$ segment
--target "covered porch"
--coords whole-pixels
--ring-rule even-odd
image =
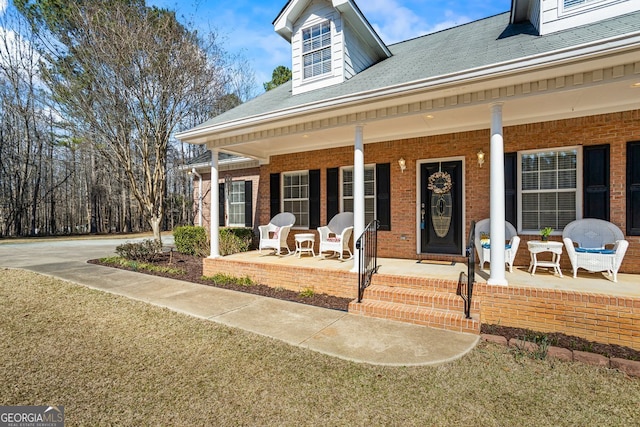
[[[619,274],[617,284],[600,274],[580,271],[575,280],[567,269],[563,271],[564,278],[553,274],[553,269],[539,268],[534,276],[528,272],[528,266],[518,265],[513,267],[513,272],[505,271],[509,287],[488,284],[489,270],[476,269],[471,319],[465,319],[462,300],[456,293],[460,273],[468,271],[465,262],[383,258],[378,259],[378,273],[374,274],[372,284],[366,291],[362,303],[357,302],[357,273],[353,271],[354,260],[344,261],[319,257],[290,255],[279,256],[252,251],[216,258],[204,259],[203,275],[224,273],[236,276],[248,276],[258,283],[298,291],[310,289],[318,293],[325,293],[354,299],[349,308],[350,313],[377,317],[470,333],[479,333],[481,323],[525,328],[545,332],[560,332],[596,341],[622,345],[636,349],[640,348],[640,279],[636,274]]]
[[[509,286],[515,286],[542,289],[600,294],[618,297],[640,298],[640,275],[619,273],[617,283],[613,282],[601,273],[590,273],[582,269],[578,270],[578,278],[574,279],[570,270],[562,269],[564,277],[554,276],[552,268],[538,268],[534,276],[528,272],[528,265],[514,266],[512,274],[506,269],[505,274],[509,281]],[[357,273],[352,272],[354,260],[342,262],[336,259],[296,255],[280,256],[270,255],[267,250],[261,255],[257,250],[220,257],[219,261],[254,264],[261,269],[307,268],[312,269],[321,277],[326,273],[353,273],[346,276],[355,280],[347,286],[351,293],[340,293],[345,297],[357,298]],[[453,261],[447,262],[441,261],[389,258],[378,258],[379,271],[373,278],[385,276],[395,276],[405,278],[428,278],[457,282],[461,272],[467,272],[467,263]],[[480,269],[476,263],[475,284],[485,284],[489,276],[489,264],[485,264],[485,269]],[[302,290],[313,285],[293,277],[288,277],[292,290]],[[204,261],[206,265],[212,262],[210,258]],[[285,286],[285,281],[276,286]]]

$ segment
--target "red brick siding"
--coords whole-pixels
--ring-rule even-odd
[[[257,283],[273,287],[278,287],[299,292],[307,288],[313,289],[315,293],[322,293],[347,298],[357,298],[357,273],[342,271],[320,270],[316,268],[297,266],[286,266],[278,264],[269,265],[237,260],[231,261],[224,258],[205,258],[203,265],[203,275],[212,276],[219,272],[236,277],[243,277],[247,276]]]
[[[560,332],[598,342],[614,344],[640,349],[640,298],[608,296],[599,294],[513,286],[494,286],[483,284],[477,284],[474,288],[474,298],[479,298],[481,306],[480,315],[481,323],[523,328],[544,332]]]
[[[260,176],[260,168],[245,169],[219,172],[219,183],[224,183],[226,175],[230,176],[235,181],[252,181],[252,188],[253,222],[253,227],[255,230],[260,223],[256,217]],[[211,208],[210,204],[211,200],[211,172],[207,173],[202,173],[203,185],[203,225],[209,233],[210,228]],[[194,224],[198,223],[197,203],[199,190],[197,181],[194,181]]]
[[[380,231],[379,255],[383,257],[416,258],[417,237],[416,232],[416,162],[423,160],[454,157],[465,157],[465,193],[466,203],[465,216],[466,238],[470,221],[488,217],[489,213],[490,131],[481,130],[368,144],[364,146],[365,164],[391,163],[391,231]],[[515,126],[504,127],[505,152],[579,145],[611,144],[611,197],[610,220],[626,231],[626,145],[628,141],[640,140],[640,110]],[[321,169],[321,223],[325,224],[328,220],[324,206],[326,198],[326,169],[353,165],[353,146],[332,149],[273,156],[269,164],[259,168],[260,181],[253,189],[257,194],[256,210],[258,219],[255,224],[266,224],[270,220],[269,197],[269,177],[271,173],[281,173],[291,171]],[[640,273],[640,236],[628,236],[630,245],[620,271],[630,273]],[[524,235],[515,265],[528,265],[529,257],[526,247],[526,240],[537,239],[538,235],[528,236]],[[486,153],[486,162],[483,167],[478,167],[476,154],[480,148]],[[406,160],[407,169],[402,173],[396,163],[401,156]],[[562,261],[563,268],[568,268],[569,264],[565,254]],[[294,248],[293,239],[294,231],[289,238],[290,247]]]

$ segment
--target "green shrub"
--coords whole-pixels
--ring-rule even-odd
[[[202,279],[210,281],[217,285],[223,286],[232,284],[236,285],[247,286],[252,286],[256,283],[248,276],[242,277],[242,278],[229,275],[222,273],[217,273],[213,276],[202,276]]]
[[[206,228],[199,226],[182,226],[174,229],[173,233],[176,249],[179,253],[188,255],[205,256],[209,256],[209,246]]]
[[[220,231],[219,247],[220,253],[223,256],[241,252],[245,252],[250,249],[253,239],[253,233],[251,229],[243,228],[222,228]]]
[[[135,261],[116,256],[100,258],[100,262],[121,267],[130,268],[135,271],[144,270],[144,271],[166,273],[173,275],[182,275],[186,274],[186,271],[182,269],[165,266],[160,266],[143,262]]]
[[[116,253],[121,257],[129,260],[142,261],[146,261],[148,262],[153,261],[162,250],[162,246],[159,241],[152,239],[147,239],[140,242],[129,242],[116,247]]]
[[[299,296],[305,298],[309,298],[314,296],[315,295],[315,291],[311,288],[307,287],[308,288],[305,288],[299,292]]]

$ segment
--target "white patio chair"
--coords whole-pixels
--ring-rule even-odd
[[[351,259],[353,255],[349,246],[349,242],[353,231],[354,222],[353,217],[353,213],[349,212],[344,212],[338,214],[333,217],[327,226],[323,226],[318,228],[320,240],[319,247],[319,254],[326,252],[333,252],[332,256],[338,256],[340,260],[345,261],[344,253],[348,251],[349,257],[346,259]]]
[[[490,262],[490,219],[488,218],[477,222],[475,228],[475,237],[474,242],[479,262],[480,268],[483,269],[485,262]],[[514,226],[505,220],[505,240],[509,240],[509,243],[505,244],[505,263],[509,268],[509,272],[513,272],[513,263],[515,259],[519,245],[520,239]],[[489,241],[481,241],[481,234],[485,234],[489,236]]]
[[[607,221],[592,218],[576,220],[568,224],[563,231],[563,239],[573,270],[573,277],[576,278],[578,268],[582,268],[592,272],[606,271],[613,281],[617,283],[617,274],[629,244],[624,238],[623,232],[615,225]]]
[[[290,231],[295,222],[295,215],[288,212],[276,214],[267,225],[259,226],[260,237],[259,246],[259,253],[262,253],[262,249],[273,249],[277,255],[281,255],[281,249],[286,248],[289,255],[291,252],[287,243],[287,238]]]

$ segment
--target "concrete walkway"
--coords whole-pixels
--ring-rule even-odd
[[[89,264],[85,260],[113,255],[116,246],[126,241],[115,239],[95,239],[91,240],[56,240],[22,243],[0,242],[0,267],[20,268],[51,276],[89,287],[149,303],[176,311],[277,339],[290,344],[351,361],[381,365],[403,366],[416,365],[436,365],[459,358],[474,348],[479,340],[478,336],[353,315],[348,313],[201,285]]]

